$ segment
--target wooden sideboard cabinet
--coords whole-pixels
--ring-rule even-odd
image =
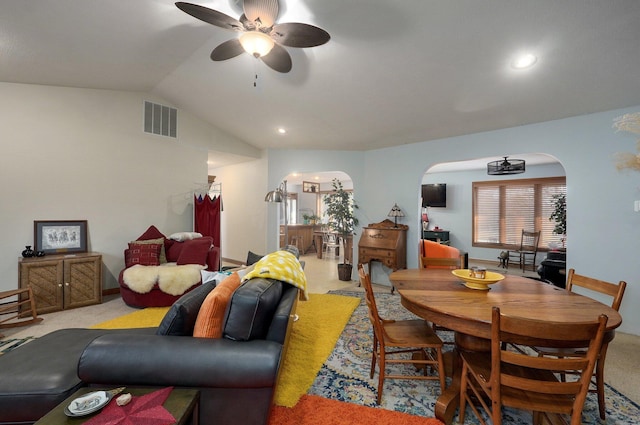
[[[394,270],[402,269],[406,268],[406,246],[408,226],[399,224],[394,228],[394,222],[385,219],[383,222],[371,224],[364,228],[358,244],[358,259],[359,263],[369,263],[369,268],[371,261],[379,261],[386,266]]]
[[[24,258],[19,258],[19,288],[26,288],[31,287],[36,306],[37,313],[40,314],[101,303],[102,299],[102,255],[95,253],[82,253],[70,255],[49,255],[44,257]]]

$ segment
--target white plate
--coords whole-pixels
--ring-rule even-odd
[[[75,417],[78,416],[84,416],[96,412],[106,405],[111,399],[106,391],[96,391],[75,399],[66,407],[64,411],[67,416]]]
[[[81,397],[74,399],[64,410],[65,415],[72,417],[84,416],[95,412],[106,406],[113,397],[123,391],[125,387],[122,387],[107,391],[97,391],[89,393]]]

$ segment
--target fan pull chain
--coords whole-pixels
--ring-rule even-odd
[[[261,70],[260,68],[261,64],[261,60],[253,60],[253,76],[254,74],[253,86],[255,90],[262,91],[264,83],[260,79]]]
[[[257,82],[258,84],[258,76],[259,70],[258,66],[259,60],[253,60],[251,61],[253,64],[253,68],[254,76],[253,87],[256,88],[258,87]]]

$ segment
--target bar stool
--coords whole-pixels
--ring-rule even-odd
[[[290,241],[289,244],[294,246],[298,249],[300,253],[304,254],[304,240],[303,236],[297,235],[293,235],[289,237]]]
[[[339,250],[339,246],[340,246],[338,237],[335,234],[329,233],[326,236],[326,240],[324,249],[324,253],[323,258],[335,258]],[[331,252],[331,257],[329,256],[329,252]]]

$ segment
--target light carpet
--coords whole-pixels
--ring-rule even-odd
[[[275,404],[290,407],[295,406],[301,396],[307,393],[319,371],[333,349],[344,327],[349,320],[353,312],[360,303],[360,298],[346,296],[326,294],[309,294],[309,301],[300,301],[296,312],[299,317],[297,321],[293,323],[287,352],[279,374],[274,401]],[[107,329],[126,328],[157,327],[169,308],[149,308],[131,313],[93,326],[93,328]]]
[[[361,297],[362,301],[351,317],[337,343],[335,348],[321,369],[308,394],[372,407],[376,406],[377,371],[373,379],[369,379],[372,341],[372,330],[362,292],[332,291],[336,294]],[[385,380],[381,408],[398,411],[424,417],[433,417],[435,403],[440,393],[439,384],[435,381],[411,381]],[[583,424],[614,424],[618,425],[637,424],[640,417],[640,406],[610,386],[606,385],[607,420],[603,423],[599,418],[596,394],[589,394],[583,410]],[[401,305],[399,294],[379,293],[376,297],[381,316],[386,318],[409,319],[416,318]],[[531,423],[531,414],[514,409],[504,408],[503,423],[523,425]],[[465,424],[478,424],[477,419],[469,412],[465,419]],[[414,368],[409,367],[402,373],[417,373]],[[404,367],[401,365],[388,365],[389,371],[395,367]],[[444,338],[451,340],[453,334],[445,334]]]

